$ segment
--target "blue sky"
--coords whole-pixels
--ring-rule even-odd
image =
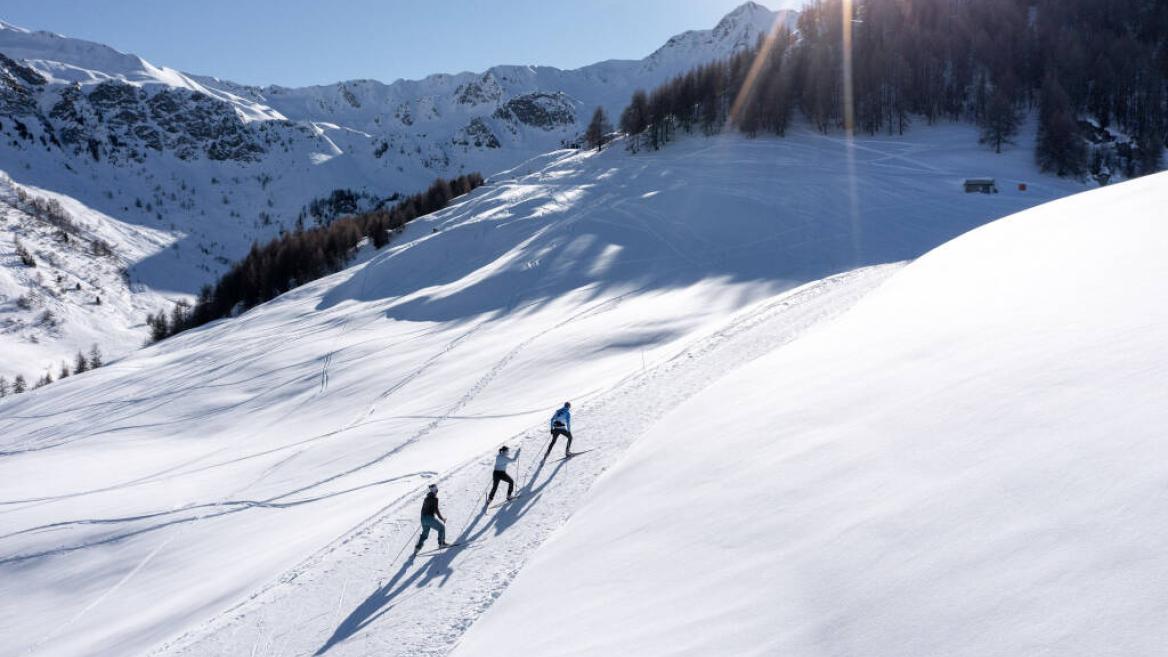
[[[708,28],[745,0],[429,0],[315,0],[5,0],[0,7],[0,20],[31,29],[41,29],[104,43],[122,51],[140,55],[151,62],[194,73],[208,74],[244,83],[298,85],[327,83],[346,79],[373,78],[388,82],[398,78],[416,78],[439,72],[479,71],[495,64],[542,64],[571,68],[610,58],[642,58],[679,31]],[[799,0],[764,0],[761,4],[774,8],[800,5]]]

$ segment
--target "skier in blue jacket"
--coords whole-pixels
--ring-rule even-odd
[[[554,413],[550,421],[551,441],[544,456],[545,459],[550,453],[556,442],[558,436],[565,436],[567,443],[565,449],[565,457],[571,456],[571,451],[572,435],[570,429],[571,418],[570,407],[570,402],[565,402],[563,406]]]

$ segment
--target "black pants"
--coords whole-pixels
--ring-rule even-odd
[[[550,454],[551,450],[554,446],[559,435],[565,436],[567,443],[565,450],[565,454],[570,453],[571,449],[572,435],[570,431],[560,428],[554,428],[551,432],[551,441],[548,447],[547,454]]]
[[[500,481],[505,481],[508,485],[507,497],[512,497],[514,486],[514,480],[505,471],[495,470],[493,473],[493,484],[488,499],[489,502],[494,496],[497,490]]]

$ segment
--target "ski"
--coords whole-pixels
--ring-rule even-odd
[[[453,543],[426,551],[422,552],[418,552],[413,556],[431,556],[446,550],[464,545],[466,543],[459,542]]]
[[[554,459],[552,462],[557,462],[569,459],[576,456],[592,451],[596,448],[592,448],[594,449],[582,450],[577,452],[573,452],[566,456],[558,459]]]
[[[488,505],[488,508],[497,508],[505,505],[523,496],[522,494],[518,494],[511,497],[498,503]]]

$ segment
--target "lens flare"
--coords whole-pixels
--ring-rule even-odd
[[[728,129],[739,122],[742,110],[752,94],[757,82],[760,71],[774,47],[780,30],[783,26],[784,12],[778,12],[775,20],[759,48],[741,87],[732,104],[725,127]]]
[[[842,92],[847,172],[851,227],[850,236],[853,267],[862,264],[862,226],[860,218],[855,159],[854,127],[855,123],[853,69],[853,31],[854,25],[853,0],[842,0],[841,4]]]

